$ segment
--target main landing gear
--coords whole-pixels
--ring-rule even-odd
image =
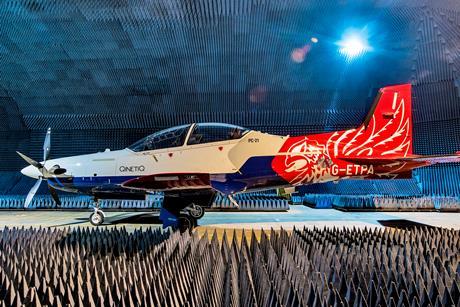
[[[89,222],[94,226],[98,226],[102,224],[104,222],[105,216],[104,212],[99,208],[99,204],[98,200],[95,200],[94,206],[94,210],[92,214],[91,214],[89,218]]]
[[[194,203],[193,203],[187,207],[186,210],[188,211],[189,215],[198,220],[199,219],[203,217],[205,213],[205,209],[201,206]]]
[[[197,225],[197,219],[190,215],[184,214],[180,214],[178,218],[178,225],[175,227],[182,233],[183,233],[187,231],[191,232]]]
[[[191,211],[186,209],[185,206],[172,206],[168,203],[164,204],[160,211],[160,219],[163,223],[163,228],[170,227],[174,229],[180,230],[181,234],[187,231],[191,232],[197,225],[197,218],[191,215]],[[196,210],[195,215],[199,212]]]
[[[187,191],[181,191],[165,193],[163,201],[163,205],[160,214],[160,219],[163,223],[163,227],[171,227],[175,229],[179,229],[181,232],[190,231],[197,226],[197,220],[203,217],[205,213],[205,208],[210,207],[215,197],[216,193],[211,190],[191,190]]]
[[[182,233],[187,231],[191,232],[198,224],[198,220],[203,217],[205,213],[205,209],[201,206],[194,203],[192,203],[182,210],[177,217],[177,224],[174,228],[178,229]],[[177,215],[177,210],[176,213]]]
[[[216,193],[213,191],[193,191],[185,191],[170,193],[165,193],[162,207],[160,211],[160,219],[163,223],[164,228],[169,227],[180,230],[181,232],[190,231],[197,226],[197,220],[203,217],[205,213],[205,209],[210,207],[215,197]],[[89,219],[90,223],[95,226],[99,226],[103,224],[105,219],[105,214],[99,207],[99,198],[94,198],[94,210]]]

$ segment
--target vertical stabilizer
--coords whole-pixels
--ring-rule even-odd
[[[363,124],[358,130],[362,134],[361,138],[361,144],[367,145],[366,148],[373,148],[371,156],[406,156],[412,154],[412,115],[411,88],[411,84],[398,85],[385,87],[380,90]]]

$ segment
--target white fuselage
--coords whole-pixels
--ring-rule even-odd
[[[113,151],[108,150],[92,154],[80,155],[48,160],[44,165],[48,170],[57,165],[67,170],[63,176],[82,177],[97,177],[142,176],[160,174],[183,173],[195,173],[226,174],[238,172],[240,168],[250,157],[259,156],[273,156],[277,154],[286,137],[267,134],[256,131],[249,131],[240,139],[209,143],[205,144],[185,145],[177,147],[139,152],[135,152],[127,148]],[[34,167],[28,166],[21,172],[31,177],[37,178],[41,175]]]

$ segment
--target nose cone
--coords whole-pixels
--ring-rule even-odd
[[[38,179],[41,174],[37,168],[31,165],[29,165],[21,170],[21,173],[26,176],[36,179]]]

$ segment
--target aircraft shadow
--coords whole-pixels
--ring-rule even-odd
[[[158,215],[155,215],[147,213],[142,213],[144,214],[139,214],[122,217],[112,216],[114,217],[107,217],[104,221],[103,225],[107,225],[128,224],[162,224],[162,221],[160,220]]]
[[[377,222],[386,227],[408,230],[421,227],[435,228],[437,228],[426,224],[420,223],[413,221],[402,219],[393,219],[391,220],[378,220]]]
[[[127,216],[124,214],[113,216],[109,216],[105,218],[104,223],[100,226],[106,226],[122,224],[155,224],[162,225],[162,221],[160,220],[158,215],[147,213],[141,213],[139,214],[131,214]],[[88,217],[79,217],[74,219],[75,222],[66,223],[52,226],[50,227],[59,227],[77,225],[86,223],[90,223]]]

